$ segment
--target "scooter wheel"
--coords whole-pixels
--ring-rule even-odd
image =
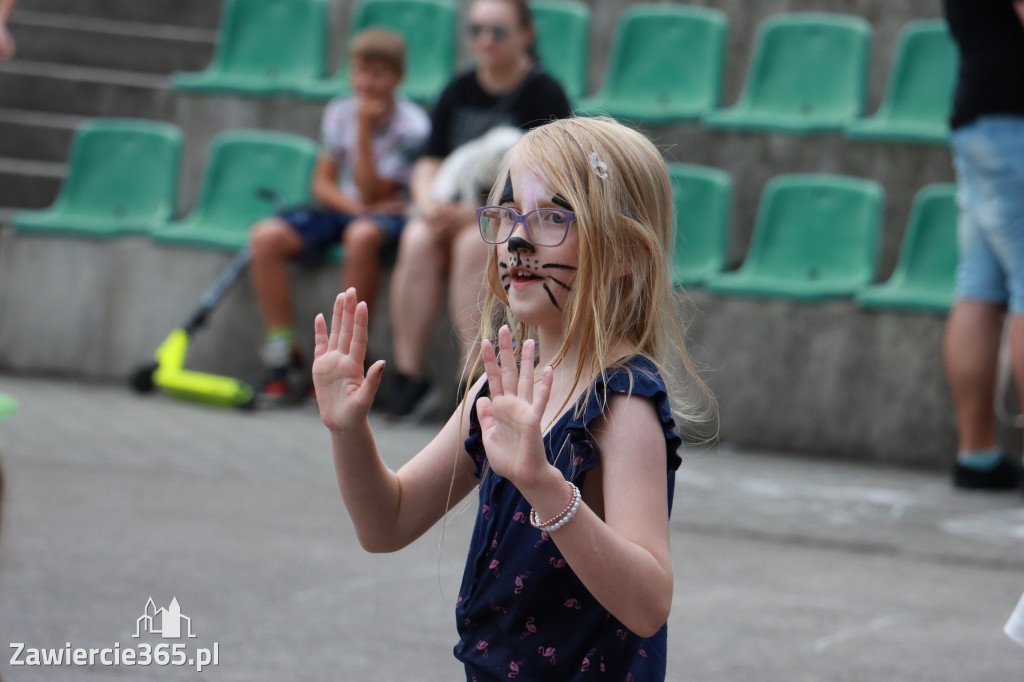
[[[155,385],[153,377],[157,367],[156,365],[146,365],[136,369],[131,376],[130,380],[130,384],[133,390],[138,393],[150,393],[155,389]]]
[[[238,404],[238,408],[243,411],[250,412],[257,410],[257,396],[254,392],[245,402]]]

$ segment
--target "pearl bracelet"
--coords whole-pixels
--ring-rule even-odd
[[[571,481],[566,481],[572,490],[570,502],[564,510],[552,519],[546,522],[542,522],[534,509],[531,508],[530,515],[530,522],[532,526],[542,531],[550,533],[559,529],[573,519],[578,511],[582,499],[580,490]]]

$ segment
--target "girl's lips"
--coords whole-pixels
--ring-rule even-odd
[[[543,281],[543,278],[538,276],[527,268],[512,268],[510,272],[511,286],[517,290],[525,288],[535,283]]]

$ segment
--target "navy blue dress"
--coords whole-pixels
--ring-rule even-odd
[[[457,623],[460,639],[453,652],[465,665],[467,680],[481,682],[509,679],[575,681],[600,680],[662,682],[666,675],[667,627],[648,639],[635,635],[598,603],[573,572],[548,534],[529,524],[530,506],[514,485],[488,469],[474,400],[465,447],[477,466],[475,473],[480,480],[478,513],[456,608]],[[581,487],[587,473],[600,463],[589,430],[603,412],[604,382],[599,378],[580,416],[575,406],[560,418],[544,438],[548,458],[568,480]],[[654,364],[644,356],[633,356],[624,367],[607,372],[608,393],[629,393],[652,400],[659,414],[666,442],[667,500],[671,511],[675,472],[682,461],[676,451],[680,445],[665,386]],[[489,394],[485,383],[478,396]]]

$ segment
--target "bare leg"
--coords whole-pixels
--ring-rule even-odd
[[[378,287],[380,266],[379,255],[384,242],[384,237],[379,226],[371,219],[357,219],[348,225],[343,235],[343,241],[345,248],[345,257],[342,289],[346,290],[354,286],[360,299],[367,302],[368,307],[372,309]]]
[[[998,356],[1004,313],[1003,307],[998,304],[973,300],[959,300],[955,304],[947,322],[944,344],[945,365],[952,393],[959,434],[959,447],[961,451],[978,451],[996,446],[997,440],[993,402],[998,368]],[[1019,388],[1024,377],[1024,324],[1016,317],[1014,326],[1017,330],[1014,368]]]
[[[257,301],[265,329],[270,329],[292,324],[291,289],[287,271],[287,262],[302,252],[303,244],[300,236],[289,224],[275,217],[257,223],[251,228],[249,241],[252,252],[250,272]]]
[[[442,239],[421,220],[412,220],[405,225],[399,245],[398,257],[391,281],[391,310],[396,368],[400,373],[416,379],[423,377],[425,342],[440,311],[444,279],[449,266],[449,241]]]
[[[458,370],[460,375],[468,359],[476,357],[476,339],[480,325],[481,305],[485,292],[485,275],[487,256],[487,246],[481,239],[477,225],[474,223],[465,227],[456,235],[453,246],[452,265],[449,280],[449,309],[460,346],[461,355]]]

